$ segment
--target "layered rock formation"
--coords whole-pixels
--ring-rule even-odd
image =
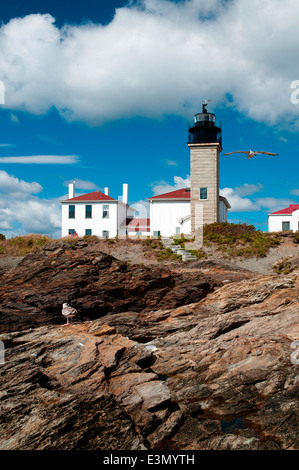
[[[144,267],[128,266],[124,270],[122,262],[100,255],[94,264],[90,254],[80,252],[87,258],[76,259],[76,253],[57,252],[57,257],[49,249],[48,258],[25,258],[19,266],[7,274],[2,290],[5,318],[1,323],[4,328],[10,309],[22,327],[31,326],[28,330],[4,332],[0,338],[5,343],[5,364],[0,366],[1,394],[0,422],[1,428],[0,449],[131,449],[188,450],[217,449],[298,449],[298,366],[292,347],[299,338],[298,317],[299,280],[297,271],[287,276],[269,275],[248,278],[248,273],[238,273],[244,280],[223,279],[225,283],[219,288],[220,272],[227,277],[230,271],[210,268],[219,281],[208,281],[198,269],[182,271],[177,281],[174,275],[175,267],[163,278],[162,271],[151,270],[154,281],[150,283],[139,277],[145,274]],[[58,303],[70,291],[79,305],[87,304],[85,314],[87,318],[88,305],[93,305],[91,320],[80,319],[68,326],[58,325]],[[122,276],[123,303],[113,309],[113,303],[103,288],[106,274],[112,279]],[[29,322],[30,315],[44,316],[44,311],[52,315],[45,319],[49,324],[41,326]],[[197,283],[199,299],[188,301],[188,278],[191,295],[197,290],[191,280]],[[27,307],[34,305],[34,314],[10,303],[22,301]],[[67,259],[71,262],[68,268],[55,270],[56,265],[64,266]],[[85,283],[83,264],[91,282]],[[203,289],[198,276],[208,287]],[[21,320],[23,311],[27,322]]]
[[[60,323],[64,321],[61,316],[61,309],[62,303],[67,301],[77,308],[82,318],[92,318],[101,316],[109,312],[117,312],[133,308],[139,310],[169,303],[173,306],[179,305],[188,296],[194,294],[195,298],[200,298],[213,288],[208,279],[200,279],[192,285],[181,277],[176,279],[164,270],[158,267],[150,269],[142,266],[129,266],[124,262],[119,261],[111,256],[96,250],[84,251],[89,246],[83,242],[73,245],[63,242],[58,245],[54,243],[38,254],[26,256],[15,270],[8,272],[2,279],[0,290],[0,298],[2,305],[0,331],[7,331],[26,328],[45,323]]]
[[[64,320],[61,315],[62,303],[68,302],[79,311],[81,320],[97,318],[103,315],[131,310],[138,312],[166,307],[171,308],[200,300],[219,283],[219,272],[213,277],[197,269],[191,271],[180,269],[175,265],[167,267],[160,265],[147,266],[143,265],[131,265],[98,250],[97,246],[81,240],[76,243],[62,241],[50,243],[37,254],[29,254],[14,268],[1,275],[0,288],[0,332],[14,331],[44,324],[62,324]],[[244,278],[248,273],[222,270],[222,279]]]

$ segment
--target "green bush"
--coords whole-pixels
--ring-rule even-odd
[[[255,229],[254,225],[240,224],[233,224],[225,222],[227,223],[216,223],[205,225],[203,229],[203,241],[205,246],[211,246],[211,244],[225,255],[231,257],[264,257],[270,248],[279,244],[280,243],[280,239],[279,235],[266,233]]]
[[[299,244],[299,231],[293,233],[292,232],[291,237],[295,243]]]
[[[164,247],[160,239],[146,239],[142,241],[143,246],[147,246],[151,248],[152,249],[163,249]]]
[[[173,260],[177,261],[178,260],[182,260],[182,257],[173,252],[172,251],[170,248],[164,248],[160,250],[159,251],[157,254],[157,259],[158,261],[169,260]]]

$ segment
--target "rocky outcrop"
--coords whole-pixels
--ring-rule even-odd
[[[195,266],[191,270],[181,263],[150,265],[134,265],[117,259],[109,254],[99,251],[97,244],[90,244],[82,239],[76,242],[60,240],[47,245],[38,253],[28,254],[16,267],[5,272],[0,281],[0,332],[14,331],[49,324],[61,324],[66,320],[61,316],[62,304],[67,302],[77,309],[81,320],[95,319],[103,316],[131,310],[138,312],[154,310],[161,308],[173,308],[195,302],[203,298],[224,280],[239,279],[253,275],[244,271],[234,271],[228,268],[217,267],[213,270],[202,270]]]
[[[74,323],[68,326],[47,325],[16,332],[7,332],[0,337],[5,344],[5,364],[0,366],[1,394],[0,422],[1,428],[0,449],[136,449],[177,450],[230,449],[259,450],[298,449],[298,365],[292,358],[292,343],[299,339],[298,316],[299,272],[286,276],[260,276],[254,279],[227,283],[198,301],[170,308],[156,302],[157,308],[132,309],[88,321]],[[121,267],[114,261],[101,259],[96,263],[107,263],[112,276]],[[37,265],[33,266],[31,271],[37,275]],[[94,277],[99,279],[98,269]],[[130,277],[134,279],[134,268]]]

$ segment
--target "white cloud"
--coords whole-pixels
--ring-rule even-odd
[[[299,189],[294,189],[290,191],[290,193],[296,196],[299,196]]]
[[[264,187],[261,183],[255,184],[248,184],[246,183],[241,186],[234,189],[235,194],[236,194],[241,197],[246,196],[248,196],[261,191],[265,188]]]
[[[178,163],[176,161],[167,159],[166,162],[167,165],[170,166],[178,166]]]
[[[31,197],[25,201],[21,200],[17,201],[11,209],[13,212],[14,220],[21,224],[25,233],[53,233],[54,230],[61,227],[61,211],[59,206],[54,202],[48,200]]]
[[[214,106],[218,104],[234,107],[254,119],[269,122],[296,121],[299,108],[291,103],[290,82],[298,78],[297,55],[299,44],[297,21],[299,14],[299,4],[297,0],[238,0],[231,1],[213,0],[188,0],[177,3],[165,0],[140,0],[136,5],[117,9],[113,20],[107,26],[90,23],[79,25],[66,25],[59,30],[52,15],[31,14],[23,18],[15,18],[0,28],[0,79],[5,83],[6,95],[6,107],[11,110],[25,110],[35,113],[46,113],[53,105],[67,120],[82,120],[89,123],[101,122],[135,115],[156,116],[172,113],[187,116],[194,112],[187,103],[199,103],[201,99],[211,98]]]
[[[181,177],[177,176],[174,177],[174,185],[170,185],[170,184],[164,181],[157,182],[152,185],[153,194],[154,196],[184,188],[186,187],[190,187],[190,176],[187,175],[185,179]]]
[[[64,186],[67,186],[75,181],[75,187],[76,189],[89,190],[98,190],[99,188],[100,187],[96,184],[90,181],[75,178],[71,180],[69,180],[64,182]]]
[[[61,217],[61,210],[57,201],[40,198],[34,194],[41,192],[43,188],[38,182],[27,182],[10,175],[4,171],[0,171],[0,232],[8,236],[12,236],[30,233],[38,233],[47,234],[54,237],[60,237]]]
[[[282,199],[270,197],[266,197],[262,198],[258,198],[256,201],[262,209],[273,212],[289,207],[290,204],[294,203],[294,199],[284,198]]]
[[[250,199],[241,197],[233,188],[225,188],[220,190],[220,195],[227,198],[228,202],[230,203],[231,207],[230,211],[233,212],[249,212],[256,211],[260,209],[259,205],[254,202]],[[241,188],[236,188],[237,190]]]
[[[231,206],[230,212],[251,212],[258,211],[269,212],[269,211],[273,212],[287,207],[294,202],[292,199],[286,198],[260,197],[252,199],[243,196],[250,196],[254,194],[263,190],[263,185],[259,184],[249,184],[245,183],[245,184],[239,187],[233,188],[225,188],[220,190],[220,195],[221,195],[227,198]]]
[[[35,155],[33,156],[24,156],[4,157],[0,157],[0,163],[28,164],[73,164],[78,163],[80,157],[73,155],[66,155],[68,156],[60,155]]]
[[[11,193],[20,194],[34,194],[38,193],[42,191],[42,187],[39,183],[35,182],[29,183],[19,179],[9,174],[4,171],[0,171],[0,193],[5,193],[10,195],[10,198],[13,194]]]

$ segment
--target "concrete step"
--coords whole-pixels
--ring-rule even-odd
[[[190,254],[186,254],[182,256],[182,260],[185,261],[191,261],[195,260],[193,261],[197,260],[197,257],[194,255]]]
[[[183,261],[190,261],[197,260],[197,257],[191,253],[187,250],[183,249],[180,245],[176,245],[174,244],[172,239],[165,239],[167,238],[161,240],[161,241],[165,248],[170,248],[172,251],[174,253],[180,256],[181,256]]]

